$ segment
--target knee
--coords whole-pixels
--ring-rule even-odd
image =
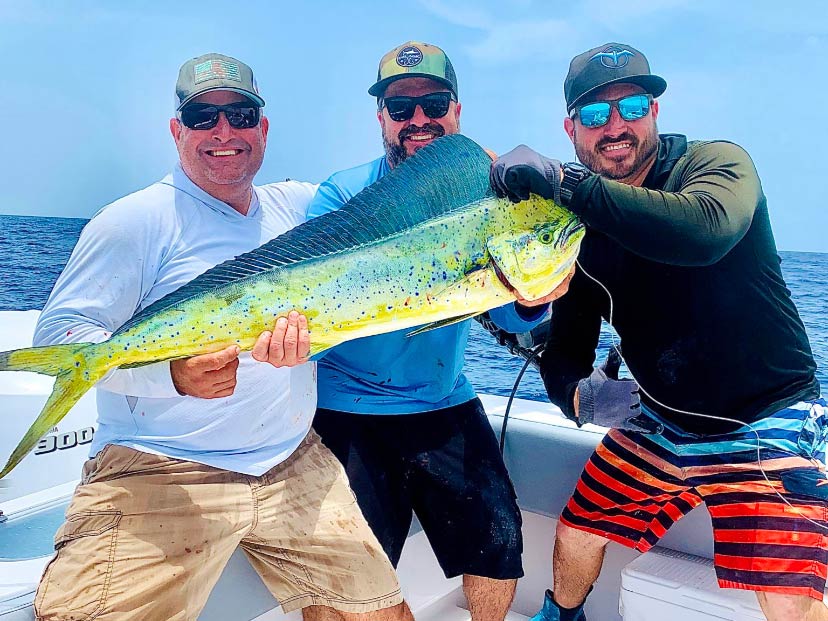
[[[317,605],[312,605],[302,609],[302,621],[325,621],[326,619],[329,621],[340,621],[341,617],[331,609]]]
[[[557,525],[556,534],[556,542],[565,547],[570,548],[574,548],[589,552],[598,551],[608,546],[609,540],[601,536],[571,527],[559,521]]]
[[[822,621],[828,618],[828,608],[820,601],[804,595],[789,595],[777,593],[773,593],[758,591],[756,595],[762,610],[769,621]]]

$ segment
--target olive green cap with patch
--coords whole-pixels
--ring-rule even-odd
[[[209,53],[189,60],[181,66],[176,86],[176,110],[180,111],[186,104],[203,93],[220,90],[227,90],[239,93],[247,97],[259,106],[264,106],[265,102],[259,94],[257,85],[251,68],[243,62],[231,57],[216,53]]]

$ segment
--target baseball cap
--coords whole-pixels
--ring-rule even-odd
[[[644,54],[629,45],[616,43],[608,43],[583,53],[572,59],[564,84],[564,92],[568,112],[571,112],[583,97],[597,89],[613,83],[621,82],[637,84],[656,98],[666,90],[667,84],[664,79],[651,73],[649,64]]]
[[[409,41],[395,48],[384,55],[380,61],[377,76],[377,82],[368,89],[369,94],[378,97],[382,96],[389,84],[397,80],[410,77],[424,77],[432,79],[445,85],[458,98],[457,78],[450,60],[442,49],[433,45],[413,41]]]
[[[189,60],[181,66],[176,86],[176,110],[180,111],[182,107],[196,97],[207,92],[219,90],[227,90],[239,93],[247,97],[260,106],[264,106],[265,102],[258,93],[258,88],[251,69],[248,65],[234,58],[216,53],[209,53]]]

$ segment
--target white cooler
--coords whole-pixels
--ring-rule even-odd
[[[718,588],[712,560],[663,548],[657,547],[627,565],[622,571],[619,611],[624,621],[698,621],[713,620],[748,621],[765,620],[753,591]]]

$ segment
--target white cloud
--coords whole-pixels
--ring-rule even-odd
[[[0,1],[0,23],[7,27],[13,24],[32,24],[53,23],[57,22],[56,15],[33,3],[32,4],[20,2],[16,3],[8,0],[6,1]]]
[[[805,48],[811,51],[816,52],[820,52],[825,51],[828,46],[828,37],[821,37],[813,35],[805,37],[804,44]]]
[[[567,23],[563,20],[547,19],[548,20],[515,22],[501,25],[487,32],[481,41],[465,47],[466,52],[474,60],[483,62],[508,64],[518,60],[531,59],[541,64],[567,57],[576,39]]]
[[[420,4],[429,12],[449,23],[481,32],[481,38],[463,49],[472,60],[495,64],[505,64],[524,59],[535,58],[542,62],[558,56],[556,52],[561,46],[561,42],[570,43],[572,30],[565,20],[556,18],[532,19],[521,18],[503,19],[495,16],[494,12],[478,4],[450,3],[440,0],[420,0]],[[532,0],[514,0],[506,6],[499,4],[500,13],[504,12],[504,8],[508,8],[511,13],[522,16],[532,10]]]
[[[635,21],[639,21],[643,18],[657,14],[661,14],[673,11],[677,9],[700,8],[706,6],[716,6],[705,0],[624,0],[622,11],[620,5],[609,6],[604,0],[583,0],[578,6],[579,13],[584,17],[597,18],[602,15],[608,22],[621,23]]]
[[[819,35],[828,35],[828,12],[823,2],[816,0],[788,0],[782,7],[758,5],[749,11],[735,13],[730,16],[733,23],[738,20],[743,28],[767,34],[814,36]]]
[[[115,23],[130,24],[148,17],[147,10],[136,6],[98,3],[91,0],[77,0],[69,4],[51,3],[40,0],[29,0],[25,2],[16,2],[12,0],[0,0],[0,23],[7,27],[13,24],[40,25],[65,25],[75,22],[80,22],[86,25],[102,23]]]
[[[467,3],[442,0],[419,0],[421,6],[436,17],[445,21],[480,33],[480,39],[465,46],[464,50],[472,60],[489,63],[506,64],[529,59],[541,63],[554,62],[570,58],[573,51],[594,45],[595,41],[614,37],[613,33],[625,31],[632,35],[636,27],[646,26],[647,20],[657,15],[668,15],[682,9],[691,8],[698,10],[710,0],[626,0],[623,11],[609,10],[605,0],[587,0],[571,4],[559,2],[524,0]]]
[[[496,27],[495,21],[491,16],[488,11],[482,10],[478,5],[464,4],[456,2],[448,3],[441,0],[419,0],[420,4],[431,13],[449,23],[473,29],[490,30]]]

